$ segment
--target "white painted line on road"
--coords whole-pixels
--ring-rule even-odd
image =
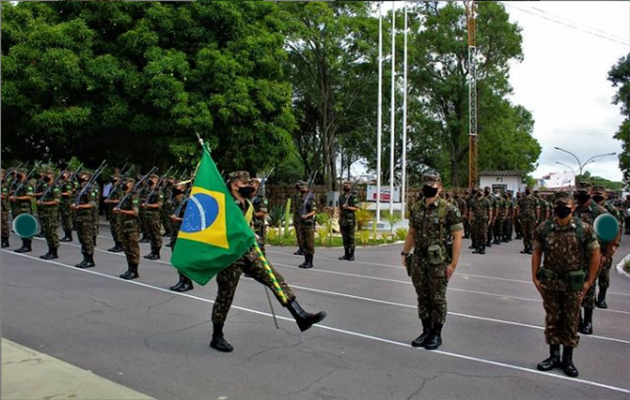
[[[574,383],[581,383],[587,385],[606,389],[627,394],[630,394],[630,389],[613,386],[591,381],[552,374],[528,368],[460,354],[438,350],[432,350],[424,354],[438,354],[500,367],[530,373]],[[109,275],[95,271],[83,269],[79,269],[73,266],[50,260],[44,260],[24,254],[10,252],[6,250],[1,250],[3,252],[17,256],[31,259],[37,261],[56,265],[79,272],[83,272],[111,279],[121,283],[126,283],[144,287],[163,292],[173,295],[185,297],[207,303],[214,304],[214,301],[207,299],[183,293],[173,292],[167,289],[162,288],[131,280],[125,280]],[[314,327],[365,339],[398,346],[410,348],[409,344],[352,331],[345,330],[324,325],[316,324]],[[247,312],[272,318],[271,314],[243,307],[232,305],[233,308]],[[289,317],[277,316],[278,319],[286,321],[294,321]]]

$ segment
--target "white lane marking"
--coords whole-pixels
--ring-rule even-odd
[[[580,383],[623,393],[630,394],[630,390],[622,388],[591,381],[552,374],[528,368],[460,354],[438,350],[427,352],[428,355],[432,353],[481,363],[534,374],[575,383]],[[111,279],[121,283],[133,284],[167,293],[171,295],[177,295],[204,302],[214,304],[214,301],[207,299],[183,293],[172,292],[170,290],[150,285],[132,280],[125,280],[95,271],[80,269],[69,265],[54,261],[48,260],[44,260],[24,254],[10,252],[6,250],[1,250],[3,252],[17,256],[28,258],[33,260],[56,265],[79,272],[83,272]],[[388,339],[352,331],[345,330],[324,325],[316,324],[314,327],[365,339],[407,348],[412,347],[408,344]],[[243,307],[232,305],[233,308],[247,312],[268,317],[273,317],[268,313]],[[276,316],[279,320],[292,321],[292,319],[284,316]]]

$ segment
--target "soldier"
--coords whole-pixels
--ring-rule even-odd
[[[627,195],[625,200],[622,205],[623,212],[624,218],[625,234],[630,236],[630,195]]]
[[[608,202],[606,198],[609,194],[603,186],[599,185],[593,188],[593,199],[599,206],[603,207],[616,218],[619,224],[618,234],[611,244],[607,247],[608,253],[602,263],[602,267],[597,280],[599,291],[597,297],[596,306],[603,309],[607,309],[606,296],[607,290],[610,285],[610,270],[612,267],[614,255],[619,246],[621,238],[621,225],[622,217],[620,212],[612,203]]]
[[[75,266],[82,269],[94,267],[95,265],[93,257],[95,247],[94,242],[95,235],[94,232],[94,210],[98,200],[93,187],[86,186],[90,178],[90,174],[86,172],[81,172],[78,177],[78,181],[80,186],[78,197],[79,196],[78,206],[74,201],[70,208],[77,212],[76,226],[80,244],[81,242],[82,253],[84,257],[83,261]]]
[[[578,182],[578,191],[575,197],[578,201],[578,205],[573,212],[574,216],[589,225],[594,227],[594,221],[599,215],[607,213],[605,209],[592,201],[592,183],[585,181]],[[593,330],[593,311],[595,307],[595,288],[591,287],[586,293],[582,302],[582,307],[584,310],[584,317],[580,316],[580,333],[587,335],[592,334]],[[607,263],[607,259],[612,252],[612,242],[608,244],[599,241],[600,251],[599,258],[597,261],[600,268]],[[593,280],[597,279],[596,275]]]
[[[577,377],[579,373],[573,362],[573,350],[579,344],[578,327],[578,316],[580,312],[580,304],[586,293],[592,288],[599,266],[599,246],[592,226],[573,217],[572,212],[575,208],[574,202],[567,193],[561,192],[555,195],[555,217],[537,227],[532,260],[532,279],[542,298],[546,313],[545,324],[545,339],[550,348],[550,357],[538,364],[537,369],[545,372],[560,367],[568,377]],[[562,361],[560,357],[560,345],[563,346]],[[585,279],[585,270],[588,266],[588,274]],[[544,256],[543,267],[539,267]]]
[[[518,206],[520,203],[522,197],[522,193],[521,192],[517,192],[516,199],[514,206],[514,229],[516,234],[515,239],[518,240],[523,238],[522,231],[522,225],[520,219],[518,215]]]
[[[463,232],[463,224],[458,208],[439,198],[439,194],[442,189],[441,180],[438,175],[426,175],[422,177],[424,201],[416,203],[411,212],[409,229],[401,255],[403,266],[410,269],[410,274],[418,299],[418,312],[423,328],[422,334],[410,344],[414,347],[423,347],[428,350],[437,349],[442,343],[441,333],[446,317],[447,311],[446,294],[447,284],[456,269],[460,252]],[[447,244],[447,237],[450,233],[453,238],[452,251]],[[413,247],[414,252],[412,264],[408,266],[408,257]]]
[[[532,254],[533,248],[532,242],[534,230],[535,229],[534,225],[539,218],[540,209],[536,198],[532,196],[530,187],[527,187],[524,195],[522,195],[517,207],[516,216],[520,221],[521,225],[524,248],[520,253],[523,254]]]
[[[145,259],[152,260],[156,260],[160,259],[160,253],[162,245],[160,210],[164,202],[164,196],[157,186],[159,178],[157,175],[151,175],[148,180],[148,187],[150,190],[146,195],[146,201],[140,206],[144,211],[145,224],[147,232],[151,245],[151,253],[144,256]]]
[[[94,246],[96,246],[97,238],[100,230],[99,227],[100,223],[99,214],[99,207],[101,196],[101,191],[100,186],[97,182],[93,182],[93,195],[96,200],[95,206],[92,210],[93,216],[92,214],[93,219],[94,231],[93,230],[94,240]]]
[[[137,193],[130,194],[134,186],[134,180],[129,178],[124,182],[122,187],[123,193],[119,203],[112,211],[113,214],[118,215],[119,221],[119,235],[128,265],[128,270],[123,274],[118,277],[127,280],[137,279],[139,277],[138,270],[140,249],[139,246],[139,197]]]
[[[471,222],[469,218],[469,206],[473,199],[474,199],[474,195],[473,190],[472,192],[470,188],[466,190],[466,194],[463,200],[464,202],[464,213],[462,214],[464,221],[464,238],[472,238],[472,233],[471,235],[472,229]],[[472,245],[468,248],[475,248],[474,244],[470,244]],[[460,213],[462,209],[460,205]]]
[[[172,194],[174,182],[173,176],[168,176],[164,181],[162,190],[164,197],[164,204],[160,210],[160,214],[161,224],[165,232],[162,237],[170,237],[172,234],[172,223],[170,217],[173,211],[173,201],[174,197]]]
[[[54,173],[50,171],[43,176],[43,181],[46,185],[41,197],[37,202],[43,232],[48,245],[48,253],[39,257],[45,260],[57,259],[58,255],[59,239],[57,231],[59,227],[59,207],[61,196],[61,191],[58,186],[54,185]]]
[[[34,174],[33,179],[31,182],[35,192],[34,194],[34,198],[36,202],[40,200],[43,193],[46,189],[47,185],[43,179],[45,175],[46,171],[44,169],[40,169],[40,171]],[[42,219],[42,215],[40,211],[39,207],[37,207],[37,218],[39,222],[39,232],[34,236],[40,238],[44,238],[45,236],[43,230],[44,229]]]
[[[464,226],[464,238],[469,238],[469,233],[467,230],[466,226],[468,223],[467,206],[467,202],[465,198],[458,192],[455,192],[454,195],[455,203],[462,217]]]
[[[6,178],[6,173],[5,169],[1,169],[1,174],[2,181],[1,192],[1,247],[5,248],[10,246],[9,241],[10,234],[9,219],[9,212],[10,208],[9,203],[9,183]]]
[[[32,214],[32,201],[34,197],[34,187],[26,180],[27,172],[21,169],[16,176],[16,180],[17,186],[12,196],[10,196],[10,200],[15,204],[15,210],[13,215],[14,219],[18,216],[24,213]],[[22,246],[14,251],[17,253],[24,253],[32,251],[32,239],[22,239]]]
[[[354,261],[355,243],[355,232],[357,223],[356,221],[355,214],[358,209],[358,201],[355,193],[352,192],[352,182],[346,180],[343,184],[343,193],[339,199],[339,223],[343,241],[344,249],[344,255],[338,259],[341,260]]]
[[[490,187],[486,186],[484,189],[484,197],[488,199],[490,203],[491,207],[491,215],[489,218],[489,223],[487,226],[487,241],[485,245],[488,247],[492,247],[493,235],[493,227],[498,214],[498,210],[496,198],[492,195]],[[485,249],[483,253],[480,254],[485,254]]]
[[[496,211],[497,215],[495,219],[494,226],[494,244],[499,245],[504,241],[503,230],[504,221],[505,221],[507,213],[507,203],[501,194],[501,189],[495,189],[495,198],[497,207]]]
[[[297,323],[300,330],[304,331],[325,318],[326,312],[321,312],[314,314],[305,312],[296,300],[296,296],[280,274],[270,265],[270,272],[274,275],[280,289],[273,285],[271,277],[254,246],[251,247],[243,256],[234,263],[217,274],[218,294],[212,311],[213,333],[210,347],[222,352],[231,352],[234,348],[224,339],[223,327],[237,287],[241,273],[245,270],[249,271],[256,281],[268,287],[273,293],[283,306],[287,308]],[[254,188],[250,184],[250,178],[248,173],[240,170],[229,175],[228,187],[236,204],[242,211],[251,226],[254,209],[248,198]]]
[[[302,202],[303,197],[300,193],[300,188],[306,183],[300,180],[296,183],[295,188],[297,193],[292,196],[293,220],[293,224],[296,234],[298,245],[298,250],[292,254],[297,255],[304,255],[304,239],[302,236],[302,232],[299,227],[300,227],[300,219],[299,208]]]
[[[185,212],[188,199],[183,196],[186,190],[186,186],[182,183],[175,183],[172,190],[173,198],[173,212],[177,212],[169,217],[172,222],[171,239],[171,248],[174,249],[179,231],[182,223]],[[184,292],[195,289],[194,288],[192,281],[187,277],[180,273],[179,274],[179,279],[178,283],[169,289],[176,292]]]
[[[306,261],[299,266],[300,268],[307,269],[313,268],[314,246],[315,222],[315,217],[317,210],[314,196],[308,196],[308,182],[302,182],[300,189],[300,202],[297,206],[298,219],[299,223],[298,227],[303,241],[302,244],[302,250]]]
[[[148,234],[146,219],[145,214],[145,210],[142,206],[139,209],[139,226],[141,237],[138,243],[148,243],[150,242]],[[145,203],[146,197],[150,191],[150,189],[145,181],[141,185],[139,192],[139,204],[141,205]],[[142,176],[138,176],[137,179],[138,180],[142,179]]]
[[[508,190],[503,196],[504,200],[506,203],[506,214],[503,227],[503,241],[507,243],[512,241],[512,237],[513,227],[514,211],[514,207],[513,192]]]
[[[121,214],[114,214],[113,210],[118,204],[122,196],[122,191],[124,190],[122,187],[121,176],[114,174],[111,178],[112,186],[111,191],[107,199],[104,200],[105,205],[108,209],[110,232],[114,241],[114,246],[106,251],[118,253],[123,251],[122,242],[120,236],[121,229],[120,228]]]
[[[469,219],[472,225],[473,244],[475,247],[474,254],[485,254],[485,247],[487,243],[487,232],[493,217],[492,207],[489,200],[483,196],[481,189],[477,189],[475,197],[471,201],[469,208]]]
[[[264,254],[266,254],[265,250],[266,234],[266,222],[268,210],[268,200],[265,195],[265,193],[259,193],[260,186],[261,182],[258,180],[252,180],[252,182],[255,192],[253,192],[252,203],[254,207],[254,218],[253,216],[254,231],[257,236],[259,246]]]
[[[71,172],[68,170],[62,174],[60,186],[61,194],[61,203],[60,205],[61,221],[62,228],[64,232],[64,237],[59,240],[62,242],[72,242],[72,232],[74,228],[73,219],[73,210],[70,208],[75,195],[75,191],[74,184],[69,179]]]

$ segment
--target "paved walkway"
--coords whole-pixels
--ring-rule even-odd
[[[152,398],[105,379],[60,360],[2,338],[2,387],[1,396],[2,400],[17,399],[116,399],[124,400],[133,399],[152,399]]]

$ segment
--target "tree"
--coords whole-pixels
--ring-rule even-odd
[[[117,162],[132,160],[143,165],[194,164],[198,154],[195,133],[199,133],[211,146],[214,158],[222,169],[263,169],[284,160],[293,148],[291,133],[296,125],[291,108],[291,86],[282,73],[286,55],[283,47],[282,23],[276,4],[269,2],[219,2],[197,3],[119,2],[108,4],[93,2],[66,2],[54,3],[22,2],[15,5],[3,1],[2,50],[2,103],[4,140],[3,157],[30,159],[34,152],[55,160],[73,154],[91,163],[98,163],[104,158]]]
[[[613,98],[613,104],[621,105],[621,112],[625,117],[614,137],[622,142],[622,152],[619,158],[619,166],[623,173],[624,182],[628,185],[630,184],[630,53],[619,60],[608,73],[608,80],[611,81],[613,87],[619,87],[617,94]]]

